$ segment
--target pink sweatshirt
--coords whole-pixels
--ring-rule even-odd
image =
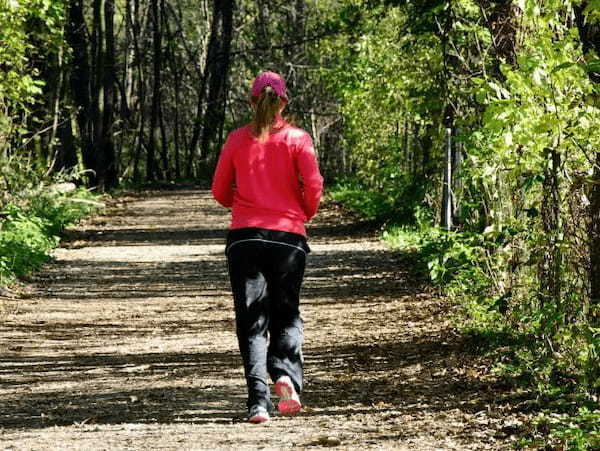
[[[249,124],[230,133],[222,149],[214,176],[212,187],[213,196],[223,207],[232,208],[231,229],[254,227],[290,232],[306,235],[304,224],[316,214],[323,189],[323,180],[320,174],[311,138],[307,132],[279,120],[277,131],[271,133],[267,141],[261,143],[252,134]]]

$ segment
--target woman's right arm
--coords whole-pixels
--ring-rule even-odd
[[[231,208],[233,204],[234,190],[233,186],[235,179],[235,171],[233,163],[233,151],[229,136],[222,149],[214,175],[212,186],[212,192],[214,199],[226,208]]]

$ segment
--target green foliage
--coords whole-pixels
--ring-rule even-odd
[[[539,415],[532,424],[532,430],[521,440],[520,445],[524,448],[549,447],[556,449],[565,449],[581,451],[600,449],[600,410],[595,410],[588,407],[580,407],[575,413],[559,413],[547,411]]]
[[[0,0],[0,61],[2,65],[0,72],[0,156],[5,155],[13,148],[19,148],[23,144],[24,136],[30,132],[32,110],[36,102],[41,100],[45,81],[40,76],[40,69],[36,64],[43,58],[50,58],[57,54],[64,45],[63,25],[65,18],[65,2],[58,0]]]
[[[10,205],[5,212],[7,218],[3,221],[0,236],[0,282],[4,282],[13,275],[22,276],[41,265],[46,260],[48,252],[56,245],[58,239],[45,233],[48,223],[41,218],[27,215],[14,206]]]
[[[494,262],[491,256],[501,246],[501,242],[479,234],[463,232],[446,232],[421,219],[416,227],[397,226],[388,228],[382,237],[392,245],[408,251],[415,252],[433,283],[444,290],[448,295],[460,297],[463,301],[465,310],[470,318],[478,318],[481,323],[490,324],[498,320],[498,315],[506,312],[506,296],[496,296],[492,289],[494,273],[493,268],[480,266],[476,263],[484,259],[490,265]]]
[[[491,2],[489,9],[474,1],[392,3],[383,15],[376,7],[362,16],[362,30],[352,45],[341,51],[344,70],[328,74],[331,86],[338,94],[347,129],[345,134],[360,184],[345,187],[337,199],[366,216],[391,223],[407,218],[414,220],[420,210],[431,212],[432,219],[440,216],[443,135],[441,127],[450,104],[464,160],[459,173],[460,185],[455,191],[458,201],[454,232],[419,225],[391,228],[383,234],[388,241],[418,254],[433,282],[462,304],[464,333],[479,337],[496,361],[496,373],[529,388],[542,399],[559,400],[579,396],[569,411],[556,416],[545,432],[556,443],[574,449],[598,449],[597,397],[600,392],[600,348],[599,307],[589,300],[589,221],[587,206],[594,160],[600,145],[600,87],[590,81],[589,74],[598,72],[598,55],[589,55],[584,61],[578,30],[572,20],[572,2],[522,0],[513,4],[518,9],[511,23],[506,3]],[[406,120],[418,125],[411,130],[419,153],[416,158],[399,138]],[[502,28],[503,36],[492,39],[490,21],[507,20]],[[588,2],[587,21],[597,21],[598,2]],[[495,45],[514,42],[514,61]],[[588,413],[583,414],[581,399],[589,401]],[[416,160],[424,165],[416,172],[410,163]],[[416,196],[412,187],[424,189]]]
[[[378,191],[371,190],[361,181],[356,178],[349,178],[334,185],[329,191],[329,195],[336,201],[351,209],[366,219],[382,223],[401,224],[409,224],[415,222],[415,209],[417,205],[416,199],[422,191],[408,184],[405,178],[395,179],[393,183],[385,183]]]
[[[19,205],[12,203],[5,206],[0,223],[0,286],[9,282],[15,277],[21,277],[40,267],[47,259],[49,252],[59,243],[59,235],[66,226],[73,224],[81,218],[91,213],[98,203],[90,202],[94,197],[86,190],[78,190],[69,194],[45,193],[23,201]]]
[[[29,202],[29,211],[34,217],[44,218],[44,234],[51,236],[58,236],[64,228],[75,223],[80,219],[92,213],[94,209],[94,203],[86,202],[92,200],[96,197],[86,190],[80,190],[74,195],[44,193]]]
[[[37,128],[47,127],[43,113],[36,110],[44,100],[43,89],[46,81],[42,79],[43,61],[54,58],[64,50],[63,28],[65,17],[65,3],[61,0],[1,0],[0,5],[0,101],[0,211],[12,202],[21,207],[21,198],[30,197],[35,190],[44,183],[52,183],[46,175],[47,168],[45,164],[38,168],[35,152],[29,144],[36,140],[34,133]],[[22,218],[14,224],[24,234],[29,233],[30,238],[37,235],[35,229],[41,227],[34,218],[30,225]],[[32,245],[31,249],[43,249],[41,242]],[[15,228],[11,233],[19,235]],[[31,217],[28,212],[25,217]],[[59,174],[57,180],[63,175]]]
[[[339,112],[344,120],[343,145],[348,148],[348,165],[354,175],[349,189],[369,190],[375,193],[370,200],[355,200],[365,205],[363,210],[368,217],[411,223],[412,210],[423,203],[423,197],[433,183],[429,176],[432,168],[438,165],[433,151],[428,159],[419,154],[420,149],[434,147],[439,138],[438,119],[443,107],[442,87],[439,82],[439,74],[443,66],[439,51],[440,40],[429,31],[417,36],[405,32],[410,23],[405,10],[399,7],[375,6],[364,1],[344,2],[353,26],[349,36],[342,35],[323,44],[323,50],[333,56],[321,72],[321,78],[337,99]]]
[[[422,225],[393,225],[386,227],[382,235],[382,239],[387,242],[393,247],[409,252],[421,253],[423,244],[423,237],[427,235],[429,226],[419,221],[416,223]]]
[[[506,374],[528,374],[532,383],[540,393],[551,391],[554,386],[568,387],[572,390],[597,391],[598,345],[591,307],[586,297],[587,274],[578,269],[586,265],[586,222],[582,205],[586,200],[585,178],[600,137],[595,131],[600,115],[596,104],[587,100],[595,96],[594,88],[579,64],[573,64],[573,56],[580,52],[577,31],[560,20],[562,8],[548,4],[543,8],[526,1],[526,37],[515,66],[501,65],[503,79],[474,80],[477,98],[486,106],[481,128],[471,134],[467,141],[469,156],[464,174],[473,205],[483,205],[488,225],[483,234],[507,231],[497,252],[484,254],[474,262],[483,269],[490,268],[490,291],[497,294],[505,313],[501,319],[504,324],[532,338],[527,347],[516,353],[515,363],[498,367]],[[463,222],[476,231],[482,222],[467,208]],[[480,321],[481,328],[490,326]]]

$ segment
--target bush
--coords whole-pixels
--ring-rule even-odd
[[[422,190],[408,184],[405,180],[400,177],[392,181],[388,180],[381,183],[378,188],[374,189],[356,178],[350,178],[336,184],[328,191],[331,198],[353,211],[365,219],[387,224],[414,224],[417,220],[417,213],[422,195]]]
[[[69,194],[46,193],[29,199],[19,204],[11,203],[7,205],[2,213],[3,220],[0,224],[0,285],[5,285],[16,277],[23,277],[39,267],[47,260],[49,253],[58,243],[60,234],[66,226],[73,224],[81,218],[91,213],[97,204],[92,201],[93,195],[84,190],[79,190]]]
[[[537,416],[532,423],[531,427],[526,436],[522,439],[520,444],[522,448],[533,449],[548,449],[593,450],[600,449],[600,410],[584,406],[571,413],[557,413],[549,409]],[[579,400],[571,403],[575,405],[586,402]]]
[[[0,280],[11,279],[13,275],[19,277],[25,275],[32,269],[38,267],[46,260],[48,252],[59,242],[57,237],[46,234],[47,224],[42,218],[28,215],[15,206],[11,204],[6,212],[7,218],[3,224],[0,233]]]

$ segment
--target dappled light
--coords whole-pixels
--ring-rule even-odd
[[[249,438],[245,415],[245,388],[235,335],[232,304],[223,250],[227,216],[212,207],[211,199],[202,191],[184,190],[165,196],[158,191],[115,199],[105,215],[92,219],[69,231],[69,239],[34,281],[34,288],[19,304],[19,309],[1,325],[0,391],[3,401],[0,412],[4,443],[20,447],[42,443],[22,433],[36,430],[57,443],[68,433],[80,442],[137,431],[149,440],[158,424],[169,433],[149,446],[174,446],[168,435],[185,447],[194,441],[213,449],[227,448],[236,439],[249,446],[260,441],[277,448],[283,429],[288,442],[306,446],[326,434],[347,447],[394,448],[403,443],[442,448],[452,442],[462,449],[482,449],[474,441],[496,448],[507,439],[502,420],[489,412],[492,405],[502,404],[501,391],[489,377],[470,368],[463,341],[453,332],[448,318],[453,312],[444,299],[435,295],[413,267],[412,256],[387,248],[378,241],[376,228],[359,224],[332,205],[325,206],[321,217],[309,229],[311,252],[302,295],[302,311],[306,329],[304,410],[294,420],[275,416],[269,429]],[[169,202],[169,216],[156,211],[163,202]],[[175,216],[181,228],[172,226]],[[484,412],[485,427],[479,420]]]
[[[600,0],[0,0],[0,444],[11,449],[266,449],[311,448],[432,450],[445,449],[600,449]],[[269,367],[283,377],[275,387],[284,414],[300,409],[301,349],[306,350],[306,408],[298,418],[277,418],[260,431],[243,424],[243,392],[250,394],[248,422],[267,423],[269,403],[263,375],[263,326],[275,330]],[[239,343],[246,363],[260,355],[248,388],[234,359]],[[237,343],[228,265],[232,274],[237,316],[255,324]],[[270,326],[261,317],[269,293],[286,293],[287,302],[274,309]],[[307,341],[302,345],[297,305],[300,280]],[[242,230],[230,235],[234,251],[223,255],[228,227]],[[246,273],[253,263],[263,267],[251,276]],[[315,218],[320,198],[327,202]],[[245,298],[244,289],[260,297]]]

